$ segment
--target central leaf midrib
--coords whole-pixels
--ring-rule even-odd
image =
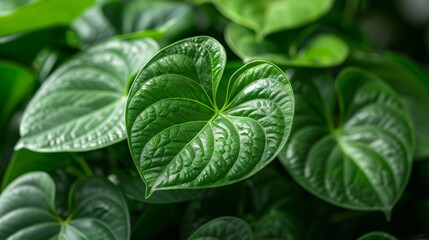
[[[206,97],[206,98],[211,105],[213,107],[209,107],[206,103],[203,104],[208,106],[207,107],[214,110],[215,112],[215,106],[213,102],[210,98],[208,94],[202,86],[201,81],[199,78],[198,82],[184,75],[182,75],[174,73],[166,73],[164,74],[157,75],[145,80],[145,83],[141,84],[143,85],[148,82],[155,78],[157,78],[161,79],[162,76],[178,76],[185,79],[189,80],[189,82],[196,86],[200,89],[202,90]],[[169,99],[174,98],[176,97],[170,97],[166,98],[160,99],[156,102],[163,100],[164,99]],[[196,99],[194,100],[197,102],[202,103]],[[196,69],[195,70],[197,73]]]
[[[167,171],[168,167],[172,164],[184,149],[191,143],[209,126],[210,126],[210,122],[214,120],[218,115],[219,114],[214,114],[212,118],[206,121],[199,121],[207,123],[194,135],[194,137],[183,146],[168,164],[166,164],[152,183],[152,184],[148,185],[146,191],[146,195],[147,197],[151,195],[156,189],[164,189],[162,188],[158,188],[156,187],[157,183],[159,186],[159,181],[162,180],[161,176]],[[172,128],[178,125],[185,124],[190,124],[194,123],[193,121],[191,122],[187,122],[170,126],[169,128]],[[155,135],[154,137],[160,134],[168,128],[167,128]],[[154,138],[152,137],[148,142],[152,139]],[[143,148],[142,151],[143,153]]]
[[[204,131],[207,127],[211,127],[211,123],[217,118],[220,117],[224,118],[228,121],[233,125],[238,134],[238,131],[233,123],[228,119],[229,117],[236,118],[243,118],[248,119],[256,123],[263,131],[265,136],[267,135],[265,129],[259,122],[254,119],[249,117],[239,116],[232,116],[219,113],[215,113],[212,118],[206,121],[197,121],[200,122],[207,122],[201,129],[190,141],[183,146],[180,150],[166,166],[163,169],[158,175],[158,176],[153,182],[152,186],[148,186],[148,191],[152,193],[155,190],[166,189],[170,189],[173,187],[166,187],[156,188],[158,187],[153,188],[162,178],[160,177],[176,159],[187,146],[192,143],[194,139],[200,135],[200,133]],[[194,122],[184,122],[186,123],[176,124],[169,127],[170,128],[184,124],[191,124]],[[195,179],[199,177],[201,173],[194,177],[196,178],[191,179],[186,182],[182,182],[181,184],[194,181]],[[265,138],[264,151],[263,156],[264,156],[267,143],[267,138]],[[256,168],[261,161],[259,161],[252,169],[250,172],[255,168]],[[229,170],[224,176],[226,176],[232,168],[235,163],[234,163]],[[210,163],[211,158],[206,164],[206,165],[203,169]],[[161,132],[156,135],[161,134],[162,130]],[[241,150],[241,144],[240,149],[239,154]]]
[[[365,170],[365,168],[362,168],[360,164],[359,165],[359,160],[355,159],[350,153],[346,151],[345,146],[344,148],[343,144],[347,144],[340,141],[342,140],[337,138],[337,143],[346,158],[350,159],[352,163],[354,163],[357,168],[362,172],[370,186],[371,186],[382,204],[385,206],[387,205],[389,201],[385,198],[383,193],[382,192],[381,193],[379,188],[375,186],[371,180],[371,178]]]

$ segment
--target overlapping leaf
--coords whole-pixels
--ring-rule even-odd
[[[55,25],[61,25],[68,24],[86,8],[92,5],[96,1],[92,0],[13,0],[0,1],[0,36],[13,34],[38,29],[44,28]]]
[[[16,148],[26,148],[36,151],[52,152],[57,151],[85,151],[104,147],[125,139],[126,137],[124,118],[124,111],[128,85],[142,65],[157,51],[157,44],[152,40],[146,39],[138,40],[112,40],[95,46],[67,63],[58,69],[47,79],[26,108],[21,124],[20,132],[21,136]]]
[[[55,185],[50,176],[42,172],[33,172],[22,176],[9,185],[0,196],[0,239],[25,239],[44,240],[48,239],[75,240],[85,239],[98,240],[124,240],[129,239],[129,218],[128,209],[125,200],[120,194],[117,188],[106,180],[99,178],[88,178],[77,182],[70,192],[69,198],[70,214],[64,221],[55,210]]]
[[[131,88],[126,110],[126,121],[129,144],[136,166],[147,186],[147,196],[160,189],[203,188],[225,185],[247,178],[266,166],[277,154],[286,141],[289,134],[294,108],[294,100],[289,81],[280,69],[268,62],[256,62],[250,63],[239,69],[230,79],[222,77],[226,56],[220,43],[209,37],[196,37],[180,41],[165,48],[156,54],[143,68],[136,78]]]
[[[258,39],[260,40],[270,33],[301,26],[315,20],[328,12],[331,8],[333,4],[334,0],[308,0],[304,1],[284,0],[255,0],[251,1],[241,0],[212,0],[212,1],[221,13],[236,23],[251,29],[255,31]]]
[[[114,36],[117,32],[112,24],[105,15],[103,11],[103,3],[99,3],[88,9],[72,22],[71,28],[76,35],[79,46],[85,47],[90,46],[97,42],[108,38]]]
[[[236,24],[231,24],[226,28],[225,39],[229,46],[245,63],[257,59],[270,61],[279,65],[305,67],[329,67],[338,65],[345,61],[349,51],[347,44],[341,38],[329,33],[319,33],[312,36],[305,36],[308,40],[296,43],[290,43],[292,39],[297,38],[295,31],[288,34],[284,34],[282,38],[272,40],[268,37],[263,40],[258,40],[256,34],[249,29]],[[301,31],[305,33],[306,31]]]
[[[337,205],[347,208],[365,210],[380,210],[388,214],[401,195],[409,178],[411,167],[414,137],[412,126],[406,109],[396,94],[385,84],[379,79],[360,70],[350,69],[344,71],[339,75],[335,90],[329,78],[312,77],[296,75],[293,80],[297,101],[297,110],[291,140],[279,155],[283,164],[291,174],[304,188],[323,199]],[[339,98],[339,115],[338,120],[334,114],[335,102],[335,91]]]
[[[370,71],[378,76],[395,90],[401,96],[403,101],[410,111],[416,132],[416,144],[414,157],[418,159],[423,159],[429,155],[429,148],[428,144],[429,138],[429,111],[427,111],[429,104],[429,72],[406,57],[395,53],[371,53],[358,50],[354,50],[351,55],[351,59],[352,63],[356,64]]]
[[[162,1],[147,2],[141,1],[134,1],[125,7],[124,11],[123,28],[123,33],[129,33],[138,32],[135,34],[151,34],[155,36],[158,35],[161,42],[168,42],[192,27],[196,23],[195,15],[191,6],[185,3]]]

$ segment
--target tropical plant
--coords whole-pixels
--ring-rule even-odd
[[[288,0],[191,0],[187,1],[115,0],[4,0],[0,2],[0,126],[4,134],[0,141],[0,239],[36,240],[55,239],[232,239],[429,239],[429,40],[429,5],[420,1],[411,1],[321,0],[292,1]]]

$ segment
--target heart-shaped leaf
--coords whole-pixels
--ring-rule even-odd
[[[61,218],[55,209],[55,185],[52,179],[48,174],[41,172],[33,172],[22,176],[10,184],[0,196],[0,239],[32,239],[36,240],[55,239],[80,239],[103,240],[107,239],[116,240],[122,240],[129,239],[129,218],[128,209],[125,200],[120,194],[117,188],[104,179],[94,177],[78,181],[71,190],[69,196],[69,213],[66,219]]]
[[[251,1],[243,0],[212,0],[212,1],[221,13],[236,23],[251,29],[255,31],[259,40],[263,39],[268,34],[287,29],[294,28],[304,25],[313,21],[325,14],[330,10],[333,4],[334,0],[307,0],[303,1],[285,0],[255,0]]]
[[[140,71],[131,88],[126,109],[126,122],[129,144],[136,166],[147,186],[147,198],[156,190],[164,189],[203,188],[219,186],[237,182],[254,174],[264,167],[275,157],[287,140],[290,130],[294,108],[294,99],[289,81],[280,69],[268,62],[256,62],[250,63],[241,68],[230,78],[222,78],[226,60],[224,49],[219,42],[209,37],[196,37],[180,41],[165,48],[156,54]]]
[[[12,0],[4,0],[0,2],[0,36],[6,35],[44,28],[55,25],[68,24],[86,8],[90,6],[94,3],[94,0],[24,0],[20,1]]]
[[[277,39],[266,38],[263,40],[258,40],[254,32],[246,28],[236,24],[229,24],[225,33],[225,39],[229,46],[245,63],[257,59],[270,61],[278,65],[304,67],[328,67],[338,65],[345,61],[349,51],[347,44],[340,38],[332,34],[326,33],[320,33],[313,36],[299,36],[298,41],[302,38],[309,38],[302,42],[287,44],[298,35],[294,32],[284,35]],[[307,31],[303,30],[304,34],[308,35]],[[292,45],[297,43],[298,46]]]
[[[195,231],[188,239],[189,240],[217,239],[230,240],[234,240],[238,239],[243,240],[253,240],[252,232],[249,225],[241,219],[233,217],[220,217],[209,222],[205,224]]]
[[[282,163],[299,184],[315,195],[329,202],[347,208],[361,210],[381,210],[388,216],[393,206],[398,200],[407,184],[411,169],[414,135],[411,122],[406,109],[397,95],[384,83],[376,77],[357,69],[348,69],[339,74],[336,84],[336,93],[339,99],[339,119],[335,119],[335,91],[331,80],[323,77],[312,77],[296,75],[292,78],[297,101],[296,115],[290,142],[286,146],[279,155]]]
[[[410,111],[415,129],[416,143],[414,157],[418,159],[426,159],[429,155],[429,126],[429,111],[426,110],[429,108],[429,72],[407,57],[397,54],[385,52],[386,53],[367,52],[359,50],[354,50],[351,55],[352,64],[356,64],[375,74],[388,84],[401,96],[403,101]]]
[[[158,49],[157,45],[153,40],[147,39],[137,40],[112,40],[93,47],[67,63],[58,69],[47,79],[28,105],[24,113],[20,128],[21,138],[17,144],[16,148],[26,148],[36,151],[54,152],[59,151],[86,151],[104,147],[120,141],[126,139],[124,116],[124,111],[128,86],[129,82],[141,67]]]

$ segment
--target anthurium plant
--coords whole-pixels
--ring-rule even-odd
[[[2,0],[0,4],[0,124],[2,131],[0,142],[0,240],[58,240],[219,239],[234,240],[381,239],[428,239],[429,234],[429,4],[420,1],[314,0],[299,1],[283,0],[182,0]]]

